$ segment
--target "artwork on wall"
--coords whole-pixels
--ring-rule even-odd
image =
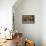
[[[22,24],[34,24],[35,22],[35,15],[22,15]]]

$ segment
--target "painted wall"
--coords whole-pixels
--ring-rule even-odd
[[[42,0],[41,3],[41,34],[42,46],[46,46],[46,0]]]
[[[31,39],[35,41],[36,45],[37,46],[41,46],[41,1],[39,0],[23,0],[23,2],[20,2],[22,3],[15,8],[16,5],[14,5],[13,9],[14,17],[15,23],[14,21],[15,27],[15,29],[19,30],[18,31],[18,32],[22,32],[25,39],[26,38]],[[35,15],[35,24],[22,24],[22,15]]]
[[[0,27],[8,27],[6,28],[12,29],[12,7],[16,1],[17,0],[0,0]]]

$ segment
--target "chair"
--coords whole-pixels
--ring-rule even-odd
[[[31,40],[26,40],[25,42],[25,46],[35,46],[35,43]]]

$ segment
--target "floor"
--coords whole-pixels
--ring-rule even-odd
[[[5,40],[7,41],[1,44],[3,45],[0,45],[1,46],[16,46],[15,43],[15,39],[11,40]]]
[[[2,38],[0,39],[0,46],[16,46],[16,41],[22,41],[22,38],[21,39],[17,36],[15,40],[15,36],[13,37],[13,39],[10,40],[3,39]],[[18,42],[21,43],[20,45],[23,46],[22,42]],[[4,43],[3,41],[5,41]],[[17,39],[17,40],[16,40]],[[2,42],[3,42],[3,43]],[[18,44],[17,44],[18,45]]]

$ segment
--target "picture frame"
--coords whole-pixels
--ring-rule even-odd
[[[22,24],[34,24],[35,22],[35,16],[33,15],[22,15]]]

